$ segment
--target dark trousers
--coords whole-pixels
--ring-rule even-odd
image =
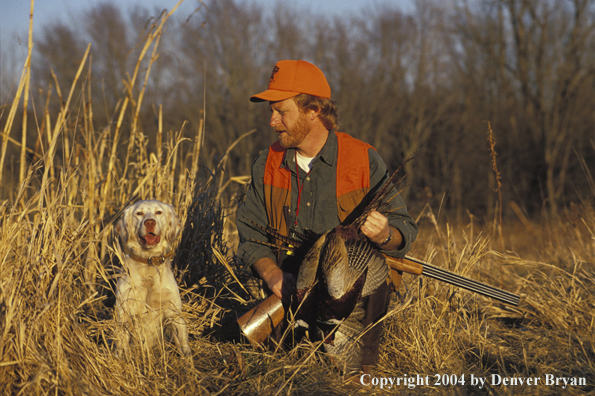
[[[384,322],[377,323],[387,314],[390,298],[390,286],[385,282],[372,293],[372,294],[361,299],[357,304],[362,304],[365,314],[360,322],[366,329],[369,325],[374,324],[371,328],[366,331],[361,338],[363,344],[362,353],[362,366],[367,365],[376,365],[378,361],[380,340],[383,328]],[[281,339],[283,334],[287,328],[287,319],[284,319],[279,326],[275,328],[271,337],[278,343]],[[285,340],[291,342],[290,340]]]
[[[382,332],[384,322],[377,322],[387,314],[390,299],[390,289],[387,283],[383,283],[378,289],[370,295],[362,299],[365,314],[361,322],[366,328],[369,324],[377,323],[372,327],[362,336],[363,347],[362,366],[367,365],[373,365],[377,364],[378,360],[380,339]]]

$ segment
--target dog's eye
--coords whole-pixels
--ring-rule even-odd
[[[135,215],[140,216],[144,216],[144,213],[141,211],[135,213],[137,214]]]
[[[160,211],[156,211],[155,213],[156,215],[160,215],[164,212]]]

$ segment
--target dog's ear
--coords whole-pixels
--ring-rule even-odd
[[[118,221],[114,227],[115,230],[119,237],[120,241],[123,246],[127,242],[129,237],[128,230],[126,225],[126,221],[127,215],[129,211],[125,210],[121,217]]]
[[[167,205],[171,215],[169,216],[168,229],[166,234],[166,238],[168,242],[173,243],[181,229],[181,225],[179,219],[171,205]]]

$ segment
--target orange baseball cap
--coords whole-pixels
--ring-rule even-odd
[[[283,60],[277,62],[272,72],[267,90],[255,95],[250,98],[251,102],[274,101],[279,101],[288,99],[302,93],[308,94],[324,98],[330,98],[331,94],[331,89],[322,71],[316,66],[308,62],[300,60]]]

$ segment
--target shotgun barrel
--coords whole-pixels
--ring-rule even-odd
[[[405,258],[399,259],[384,255],[390,267],[395,270],[416,275],[423,275],[482,295],[488,297],[493,298],[501,302],[516,306],[518,306],[520,301],[520,296],[516,294],[500,289],[478,281],[468,278],[409,256],[405,256]]]

